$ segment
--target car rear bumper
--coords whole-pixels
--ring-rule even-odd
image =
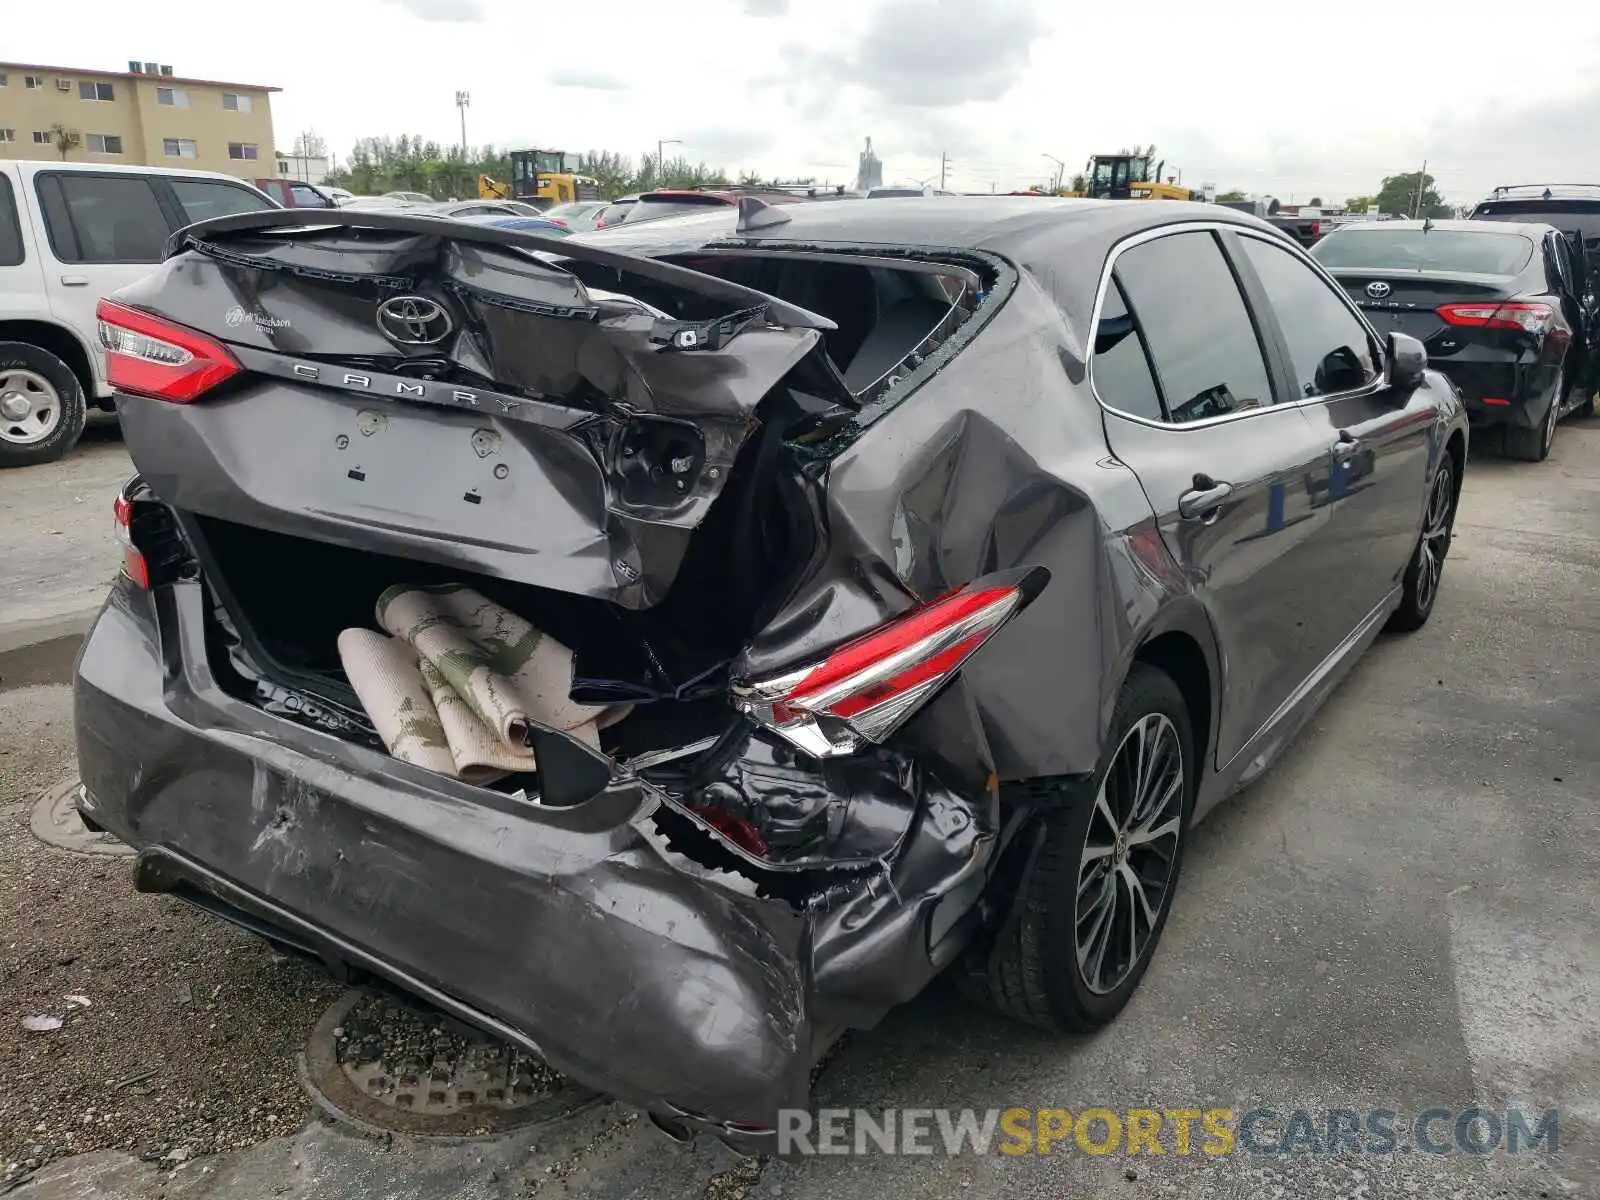
[[[1469,420],[1475,426],[1510,426],[1534,429],[1541,424],[1553,399],[1558,375],[1558,367],[1543,361],[1519,362],[1499,357],[1481,360],[1451,357],[1430,360],[1429,365],[1444,374],[1460,389]]]
[[[768,1150],[780,1109],[805,1106],[814,1061],[845,1025],[865,1023],[915,993],[958,951],[994,846],[978,807],[928,783],[895,855],[875,872],[830,873],[825,903],[751,874],[688,858],[654,819],[661,794],[631,775],[573,809],[550,809],[422,772],[368,749],[281,720],[222,692],[209,675],[200,587],[188,582],[146,593],[121,582],[86,639],[74,681],[84,816],[139,850],[138,886],[179,895],[340,966],[374,974],[539,1055],[576,1082],[641,1106],[670,1125],[708,1130],[748,1150]]]

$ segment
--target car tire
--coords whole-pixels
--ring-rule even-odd
[[[1010,915],[991,946],[981,973],[968,979],[991,1005],[1019,1021],[1062,1033],[1081,1034],[1104,1026],[1118,1015],[1140,983],[1164,929],[1178,881],[1195,793],[1197,759],[1188,712],[1179,688],[1165,672],[1136,662],[1118,698],[1107,743],[1112,748],[1089,786],[1075,792],[1073,801],[1045,812],[1032,832],[1033,843]],[[1155,808],[1141,814],[1127,768],[1140,743],[1163,756],[1152,764],[1157,772],[1177,762],[1176,792],[1162,800],[1175,782],[1163,774]],[[1131,873],[1147,897],[1161,871],[1166,875],[1153,911],[1139,907],[1127,879]],[[1128,828],[1170,829],[1170,835],[1137,843],[1125,835]],[[1098,919],[1108,926],[1104,942],[1095,943],[1095,917],[1108,902],[1113,907]],[[1115,946],[1128,932],[1123,919],[1136,920],[1133,937]],[[1080,887],[1090,889],[1080,913]],[[1100,953],[1098,977],[1093,970],[1097,945]],[[1117,816],[1126,818],[1117,833]]]
[[[23,467],[57,460],[67,453],[81,437],[88,414],[81,384],[71,368],[57,354],[26,342],[0,342],[0,468]]]
[[[1436,601],[1443,568],[1453,535],[1453,524],[1458,495],[1455,480],[1456,463],[1448,452],[1443,457],[1430,483],[1421,533],[1402,580],[1402,597],[1400,605],[1389,619],[1385,628],[1394,632],[1413,632],[1426,624]]]
[[[1560,404],[1565,384],[1559,379],[1546,418],[1535,428],[1527,429],[1509,425],[1505,427],[1505,448],[1507,455],[1522,461],[1541,462],[1547,458],[1553,445],[1557,424],[1561,415]]]

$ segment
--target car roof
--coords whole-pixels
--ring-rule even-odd
[[[724,192],[712,190],[678,189],[657,189],[639,195],[637,199],[648,201],[667,199],[690,198],[697,200],[707,200],[729,204],[734,203]]]
[[[189,177],[221,180],[237,184],[243,184],[255,190],[259,190],[252,180],[222,172],[174,167],[82,162],[67,162],[56,160],[9,160],[7,165],[39,171],[87,172],[99,174],[158,174],[168,176]]]
[[[630,223],[572,235],[573,240],[652,257],[687,255],[713,248],[758,248],[764,241],[791,250],[799,245],[993,252],[1031,273],[1075,324],[1087,329],[1103,265],[1113,245],[1145,230],[1197,221],[1248,228],[1285,242],[1284,235],[1259,217],[1202,202],[1103,200],[1046,197],[954,196],[950,197],[860,198],[781,206],[788,220],[743,234],[737,232],[737,208],[720,205],[669,220]]]
[[[1488,224],[1482,221],[1463,219],[1431,219],[1429,220],[1397,220],[1348,223],[1333,230],[1327,236],[1354,229],[1373,227],[1387,230],[1412,231],[1425,229],[1483,234],[1492,233],[1520,233],[1528,237],[1537,238],[1552,230],[1553,226],[1543,222],[1528,222],[1498,221]]]

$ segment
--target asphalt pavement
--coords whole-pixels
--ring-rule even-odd
[[[1395,1111],[1401,1131],[1391,1152],[1319,1153],[1302,1137],[1293,1153],[1178,1153],[1169,1131],[1162,1154],[1088,1154],[1069,1136],[1045,1154],[850,1154],[744,1164],[714,1145],[674,1146],[633,1115],[603,1102],[536,1131],[451,1143],[364,1136],[317,1117],[284,1135],[162,1166],[117,1149],[49,1161],[13,1194],[31,1200],[100,1195],[179,1198],[712,1197],[854,1200],[859,1197],[1155,1197],[1478,1198],[1600,1196],[1600,678],[1594,648],[1600,632],[1600,420],[1564,423],[1546,464],[1507,462],[1489,448],[1473,456],[1438,607],[1425,631],[1380,640],[1274,769],[1195,831],[1175,911],[1143,987],[1117,1023],[1092,1039],[1066,1043],[1006,1022],[938,987],[847,1042],[818,1080],[817,1104],[842,1108],[1103,1109],[1273,1109],[1250,1140],[1255,1152],[1274,1148],[1296,1111]],[[37,781],[71,773],[70,747],[57,726],[66,698],[67,654],[28,657],[0,653],[0,690],[10,670],[28,699],[2,708],[9,742],[40,746],[22,777],[0,756],[0,816],[20,822]],[[1510,1108],[1559,1114],[1556,1151],[1431,1154],[1408,1134],[1414,1114]],[[49,557],[50,535],[28,530],[1,550],[0,612],[16,608],[14,552],[62,607],[92,593],[115,565],[114,546]],[[86,495],[85,520],[107,532],[115,447],[111,442],[42,472],[28,494]],[[232,1067],[277,1070],[293,1049],[267,1041],[258,1052],[273,1061]],[[13,995],[0,976],[0,1017],[17,1029]],[[138,928],[127,925],[127,952],[140,952]]]

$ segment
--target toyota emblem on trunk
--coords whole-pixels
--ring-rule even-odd
[[[1390,284],[1382,281],[1375,281],[1368,284],[1365,289],[1368,296],[1375,300],[1382,300],[1391,294],[1392,288]]]
[[[380,331],[393,342],[405,345],[427,345],[440,342],[450,333],[453,326],[448,312],[438,303],[424,297],[411,295],[391,298],[379,305],[377,312],[377,324]]]

